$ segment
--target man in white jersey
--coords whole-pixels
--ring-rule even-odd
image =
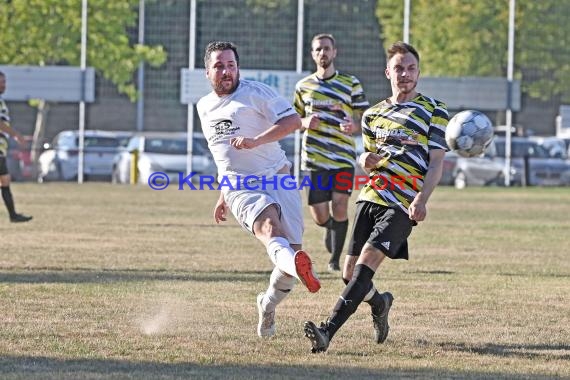
[[[280,96],[270,87],[259,82],[239,79],[239,57],[236,46],[230,42],[212,42],[206,46],[204,60],[207,76],[214,90],[199,100],[197,107],[203,131],[217,166],[220,184],[224,183],[219,199],[214,208],[214,218],[217,224],[225,220],[228,207],[241,225],[263,243],[271,260],[275,266],[270,278],[268,289],[257,297],[259,316],[257,332],[260,337],[275,335],[274,309],[290,292],[298,278],[313,294],[320,289],[320,282],[313,270],[311,259],[306,252],[302,251],[303,217],[301,198],[290,174],[291,165],[277,141],[301,127],[301,119],[287,100]]]
[[[24,146],[25,142],[21,134],[10,125],[10,118],[8,109],[2,97],[3,94],[6,88],[6,78],[4,73],[0,71],[0,188],[2,197],[9,214],[10,221],[14,223],[26,222],[30,221],[33,217],[20,214],[16,212],[12,193],[10,187],[11,177],[8,170],[6,159],[8,152],[8,138],[13,137],[20,145]]]

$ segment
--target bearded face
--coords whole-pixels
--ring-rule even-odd
[[[237,87],[239,82],[239,71],[234,73],[227,73],[222,75],[219,79],[217,78],[212,81],[212,86],[215,92],[219,95],[225,95],[233,93]]]
[[[206,72],[208,78],[214,91],[218,95],[227,95],[233,93],[239,84],[239,69],[236,58],[232,50],[225,50],[221,51],[215,51],[211,53],[210,60]]]
[[[331,40],[327,38],[324,38],[313,41],[312,48],[312,57],[317,66],[321,68],[326,69],[333,64],[337,51],[333,44]]]
[[[420,71],[418,62],[414,55],[410,53],[404,54],[397,54],[393,57],[391,59],[386,70],[386,77],[390,80],[393,91],[402,94],[410,94],[414,92],[418,82]]]

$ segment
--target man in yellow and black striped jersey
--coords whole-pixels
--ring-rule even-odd
[[[357,203],[353,229],[342,278],[349,280],[327,320],[318,327],[311,321],[305,322],[304,330],[312,345],[312,352],[322,352],[327,350],[333,337],[363,301],[370,303],[376,343],[384,343],[389,332],[388,315],[394,298],[390,292],[379,293],[372,282],[372,278],[385,258],[396,259],[408,259],[408,238],[417,223],[425,220],[427,213],[426,204],[441,178],[444,153],[448,148],[445,141],[445,130],[449,118],[446,106],[443,102],[417,92],[416,87],[420,72],[420,57],[415,48],[405,42],[397,42],[388,49],[385,75],[390,80],[392,95],[364,112],[362,124],[364,152],[358,159],[359,164],[370,173],[370,179],[361,191]]]
[[[329,262],[329,271],[340,271],[339,261],[348,229],[348,203],[351,193],[356,162],[355,141],[352,135],[360,130],[360,118],[363,112],[369,105],[360,82],[355,76],[335,70],[334,60],[337,54],[334,37],[330,34],[319,34],[313,37],[311,44],[311,55],[317,67],[315,72],[299,81],[296,85],[294,104],[296,110],[302,118],[303,135],[302,146],[302,170],[311,177],[312,188],[308,189],[308,201],[312,217],[316,224],[325,228],[325,247],[331,255]]]
[[[8,145],[8,141],[10,137],[14,138],[20,145],[24,146],[25,141],[21,134],[10,125],[10,118],[8,108],[2,97],[6,87],[6,75],[0,71],[0,189],[2,197],[9,214],[10,221],[14,223],[26,222],[30,221],[33,217],[20,214],[16,212],[13,198],[10,186],[11,180],[7,165]]]

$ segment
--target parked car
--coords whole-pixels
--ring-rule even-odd
[[[79,130],[67,130],[59,133],[53,140],[52,144],[47,146],[45,151],[38,158],[38,181],[42,182],[50,180],[77,180],[78,172],[79,140]],[[118,151],[122,141],[131,132],[122,132],[91,130],[84,130],[84,160],[83,171],[85,179],[110,179],[112,174],[112,167],[113,159]]]
[[[564,141],[566,147],[567,157],[570,158],[570,137],[562,137],[561,140]]]
[[[511,154],[510,181],[512,185],[557,186],[563,186],[570,185],[570,162],[561,158],[551,157],[547,150],[531,139],[524,137],[512,136],[511,141]],[[457,157],[456,166],[453,173],[453,183],[455,187],[460,189],[469,186],[501,185],[505,183],[506,164],[505,151],[505,137],[496,136],[484,155],[480,157],[469,158]]]
[[[457,161],[460,156],[453,152],[445,152],[442,168],[442,176],[439,183],[441,185],[454,185],[454,173],[457,163]]]
[[[22,181],[31,180],[33,175],[33,164],[31,156],[31,151],[33,136],[24,136],[25,143],[24,147],[20,146],[13,138],[9,138],[8,153],[6,159],[9,172],[13,181]]]
[[[564,139],[553,136],[545,136],[547,137],[539,136],[531,136],[530,139],[546,149],[551,157],[558,158],[568,159],[567,147]]]
[[[492,147],[483,155],[479,157],[472,157],[468,158],[460,156],[452,151],[446,152],[444,162],[444,173],[449,184],[453,185],[456,189],[462,189],[469,186],[499,186],[505,184],[505,166],[504,161],[499,162],[494,159],[494,151]],[[445,170],[445,162],[449,162],[454,160],[455,164],[449,169]]]
[[[514,174],[513,179],[513,184],[524,184],[536,186],[566,186],[570,185],[570,164],[567,160],[557,157],[551,157],[548,151],[536,142],[524,137],[512,137],[511,142],[511,157]],[[496,137],[493,144],[496,150],[495,160],[499,162],[504,162],[505,158],[505,137]],[[526,166],[528,161],[528,173],[525,172]]]
[[[114,157],[112,171],[112,183],[130,183],[131,163],[135,150],[138,155],[137,167],[139,175],[139,183],[146,183],[153,172],[162,172],[167,174],[171,182],[178,182],[180,173],[186,173],[187,163],[187,134],[183,132],[142,132],[132,136],[125,147]],[[200,175],[206,175],[216,177],[217,171],[213,158],[207,146],[207,141],[201,133],[193,133],[193,142],[192,172],[196,173],[193,179]]]

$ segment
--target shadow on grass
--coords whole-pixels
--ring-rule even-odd
[[[266,281],[270,275],[270,271],[209,271],[151,270],[126,269],[60,268],[2,268],[0,272],[0,283],[108,283],[132,281],[184,281],[221,282],[230,281],[255,282]]]
[[[446,342],[437,344],[443,349],[449,351],[458,351],[471,353],[475,353],[481,355],[488,355],[504,357],[516,357],[530,359],[551,359],[570,360],[570,344],[499,344],[489,343],[481,345],[469,345],[462,343]]]
[[[570,278],[570,274],[554,273],[511,273],[501,272],[503,273],[498,273],[498,275],[508,277],[535,277],[554,278]]]
[[[405,271],[406,273],[417,274],[427,274],[431,275],[434,274],[439,275],[437,274],[448,275],[455,274],[456,272],[441,270],[433,270],[429,271],[421,270],[415,270],[411,271]]]
[[[211,228],[224,228],[237,229],[241,229],[241,226],[233,224],[225,224],[203,223],[142,223],[137,226],[144,227],[157,227],[161,228],[182,227],[190,227]],[[108,225],[107,221],[99,223],[102,225]]]
[[[346,368],[319,366],[287,366],[283,365],[261,366],[226,365],[187,363],[170,363],[136,362],[121,360],[99,359],[56,359],[45,357],[19,356],[21,357],[2,356],[0,360],[0,379],[81,379],[85,378],[94,379],[207,379],[258,379],[345,379],[349,378],[362,379],[394,378],[445,379],[513,379],[513,374],[507,374],[484,372],[455,372],[436,369],[383,369],[373,370],[361,368]],[[528,376],[517,374],[517,379],[548,379],[537,375]]]

